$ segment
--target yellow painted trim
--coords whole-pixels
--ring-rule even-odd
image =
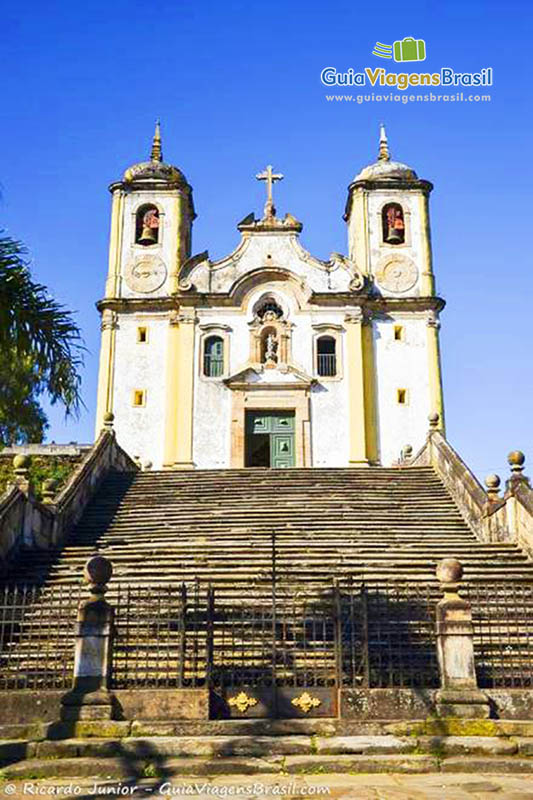
[[[348,222],[348,250],[350,258],[356,263],[359,270],[365,274],[369,274],[368,233],[368,196],[366,191],[362,190],[352,192],[350,218]]]
[[[184,309],[181,313],[175,314],[169,322],[167,361],[167,384],[164,468],[194,468],[193,457],[194,368],[195,323],[196,319],[194,309]]]
[[[102,328],[97,397],[97,406],[95,430],[95,435],[97,438],[103,427],[104,417],[105,413],[113,411],[114,369],[114,365],[116,341],[116,331],[114,317],[114,313],[109,311],[104,311],[102,323]]]
[[[108,279],[106,283],[106,287],[105,294],[106,298],[111,297],[117,297],[118,293],[123,235],[124,219],[124,194],[120,191],[116,191],[113,195],[111,218],[111,225],[109,251]]]
[[[178,319],[176,315],[169,320],[167,339],[166,398],[166,417],[163,467],[172,467],[177,459],[178,421],[178,397],[179,385],[178,381],[179,359],[179,341],[180,335]]]
[[[190,314],[180,316],[179,333],[178,388],[177,424],[178,428],[177,450],[174,468],[193,468],[193,424],[194,402],[194,357],[195,335],[195,316],[194,309],[187,309]]]
[[[363,316],[359,309],[355,309],[360,313],[347,316],[346,321],[347,332],[346,336],[349,404],[349,418],[350,438],[349,462],[350,466],[368,466],[367,447],[367,432],[364,388],[365,384],[363,333]]]
[[[433,296],[435,293],[435,283],[432,264],[431,233],[430,229],[428,208],[429,198],[425,195],[421,194],[418,198],[421,242],[422,254],[421,260],[422,264],[421,285],[421,292],[423,296]]]
[[[372,323],[370,321],[362,326],[364,386],[363,391],[364,395],[365,417],[366,447],[366,457],[370,463],[377,463],[378,457],[377,416],[375,389],[375,372],[374,347]]]
[[[445,436],[445,423],[443,393],[440,349],[439,334],[439,326],[438,322],[429,321],[427,325],[427,340],[428,362],[430,405],[430,413],[436,411],[439,415],[439,423],[438,428]]]
[[[136,408],[142,408],[146,406],[146,389],[133,389],[132,396],[132,406]],[[140,395],[141,403],[136,402],[138,393]]]

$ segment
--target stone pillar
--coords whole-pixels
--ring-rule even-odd
[[[349,415],[350,433],[349,466],[369,466],[370,462],[376,460],[377,455],[374,394],[373,353],[372,331],[370,326],[364,327],[369,321],[361,307],[355,307],[348,312],[345,317],[346,328],[348,385],[349,389]]]
[[[440,322],[437,314],[434,310],[427,313],[427,346],[430,405],[432,412],[436,412],[439,416],[437,428],[445,436],[444,407],[441,368],[440,346],[439,337]]]
[[[113,406],[116,337],[117,325],[117,313],[105,308],[102,313],[101,326],[101,343],[98,380],[97,403],[95,434],[96,439],[104,426],[105,413],[112,412]]]
[[[42,500],[43,504],[48,505],[53,505],[56,491],[56,481],[52,479],[46,479],[42,484]]]
[[[26,497],[27,501],[24,506],[22,525],[22,540],[25,545],[31,548],[35,545],[33,532],[34,528],[33,522],[34,510],[34,488],[30,476],[29,471],[31,464],[31,456],[24,454],[19,454],[13,457],[13,479],[11,483],[15,485]]]
[[[508,457],[508,461],[511,471],[511,476],[506,482],[506,492],[511,492],[519,487],[526,487],[531,489],[531,483],[528,477],[523,474],[524,472],[525,456],[523,452],[518,450],[509,452]]]
[[[167,367],[167,398],[164,467],[178,469],[189,469],[194,467],[192,458],[193,444],[194,365],[195,349],[195,330],[196,316],[194,308],[183,308],[179,313],[173,312],[169,319]]]
[[[437,709],[440,716],[471,718],[489,718],[489,705],[487,697],[478,689],[475,669],[472,616],[470,603],[459,596],[458,591],[463,572],[462,564],[455,559],[444,559],[439,563],[436,573],[445,597],[437,604],[436,614],[437,636],[437,652],[441,683],[441,688],[437,694]]]
[[[195,328],[197,320],[194,308],[182,308],[179,319],[179,332],[180,336],[179,349],[177,423],[178,430],[177,447],[177,455],[174,465],[174,469],[189,469],[194,468],[193,457],[193,424],[194,402]]]
[[[31,465],[31,459],[30,455],[21,454],[14,456],[12,464],[13,466],[13,482],[19,489],[19,490],[29,497],[33,496],[33,488],[29,476],[29,469]]]
[[[485,481],[486,490],[487,498],[489,505],[502,501],[499,493],[499,489],[501,484],[501,480],[498,475],[493,473],[486,476]]]
[[[72,690],[62,698],[63,711],[62,716],[64,720],[89,720],[112,719],[113,698],[109,690],[111,673],[112,644],[114,631],[114,608],[103,598],[112,574],[112,564],[107,558],[95,554],[86,564],[84,574],[89,586],[90,598],[81,602],[78,609],[73,684]]]

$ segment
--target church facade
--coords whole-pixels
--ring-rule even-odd
[[[256,467],[352,467],[393,464],[407,443],[417,450],[425,441],[428,414],[438,411],[441,429],[444,421],[439,345],[439,315],[445,303],[435,294],[428,205],[432,184],[419,178],[409,166],[391,160],[385,130],[381,129],[378,160],[361,170],[349,185],[345,216],[348,240],[347,255],[332,253],[328,262],[312,256],[299,241],[302,225],[291,213],[278,218],[273,199],[273,186],[283,177],[269,168],[256,176],[266,184],[267,199],[262,218],[249,215],[237,225],[242,239],[232,254],[213,262],[207,252],[191,255],[192,227],[195,216],[191,187],[180,170],[162,160],[160,131],[157,126],[149,161],[129,167],[121,180],[111,184],[112,210],[108,276],[104,297],[98,304],[102,320],[96,432],[101,430],[106,412],[113,412],[118,442],[147,468],[198,469]]]

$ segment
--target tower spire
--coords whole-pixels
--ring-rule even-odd
[[[390,156],[387,137],[384,124],[381,122],[380,127],[379,154],[377,159],[380,161],[390,161]]]
[[[161,135],[160,122],[158,118],[155,127],[155,131],[152,143],[151,154],[151,161],[162,162],[162,152]]]

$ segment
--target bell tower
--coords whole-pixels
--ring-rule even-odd
[[[435,295],[429,216],[429,197],[434,185],[420,178],[410,166],[392,159],[385,129],[381,124],[377,160],[360,171],[350,184],[344,219],[347,223],[349,256],[355,266],[367,279],[371,301],[368,305],[364,325],[369,328],[364,361],[373,364],[377,427],[382,463],[390,462],[404,445],[423,441],[429,413],[439,412],[439,428],[444,429],[444,415],[439,344],[439,314],[445,303]]]
[[[136,365],[141,363],[142,352],[132,346],[132,342],[146,345],[156,334],[158,320],[153,313],[163,299],[173,296],[178,290],[178,270],[191,254],[192,223],[195,217],[191,188],[182,172],[176,167],[163,161],[160,125],[157,121],[149,161],[138,163],[126,169],[121,180],[111,183],[112,202],[108,273],[104,298],[98,305],[102,319],[102,330],[96,424],[96,436],[100,432],[105,412],[117,412],[117,404],[129,399],[120,397],[121,386],[128,384],[125,364],[135,356]],[[145,381],[140,375],[132,390],[143,403],[146,396]],[[128,341],[125,334],[126,327],[133,327]]]
[[[405,164],[391,160],[385,127],[381,124],[378,156],[377,161],[361,170],[349,186],[345,217],[348,227],[348,244],[350,257],[362,272],[380,283],[383,292],[414,296],[433,296],[435,289],[432,262],[429,217],[429,196],[434,186],[427,180],[419,179],[415,171]]]

